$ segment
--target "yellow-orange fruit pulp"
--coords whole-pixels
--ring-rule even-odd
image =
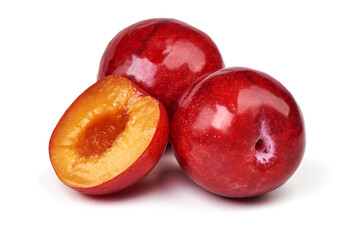
[[[155,134],[160,115],[160,108],[157,100],[137,90],[127,78],[110,76],[94,84],[78,97],[63,115],[56,127],[50,139],[49,150],[51,162],[59,179],[68,186],[75,188],[89,188],[98,186],[118,176],[133,164],[147,148]]]

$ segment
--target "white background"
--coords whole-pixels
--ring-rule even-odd
[[[0,147],[1,151],[0,178],[1,187],[0,208],[0,239],[312,239],[317,238],[358,239],[358,205],[359,133],[358,122],[359,84],[359,8],[354,1],[202,1],[128,1],[119,1],[5,1],[0,1]],[[179,168],[169,149],[154,170],[136,186],[110,197],[98,198],[84,196],[68,188],[58,180],[51,166],[48,154],[48,140],[59,118],[76,97],[95,81],[101,56],[108,42],[122,29],[138,21],[155,17],[167,17],[179,19],[206,32],[217,43],[227,66],[244,66],[264,71],[281,81],[295,97],[304,114],[307,134],[306,152],[300,168],[284,186],[259,198],[240,200],[222,198],[206,192],[192,183]]]

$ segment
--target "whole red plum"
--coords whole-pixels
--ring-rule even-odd
[[[220,53],[216,45],[207,34],[179,20],[162,18],[145,20],[134,24],[124,29],[117,34],[108,45],[101,59],[98,75],[98,80],[109,75],[119,75],[130,79],[151,95],[159,100],[163,103],[171,117],[175,108],[177,101],[189,84],[195,81],[201,76],[223,68],[224,64]]]
[[[287,181],[299,166],[305,150],[305,131],[302,113],[293,97],[287,89],[272,77],[262,72],[246,68],[229,68],[220,70],[211,74],[196,84],[189,87],[179,101],[177,109],[172,119],[170,133],[172,146],[179,164],[193,181],[207,190],[218,195],[235,198],[251,197],[260,195],[276,189]]]

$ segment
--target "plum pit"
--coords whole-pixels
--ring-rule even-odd
[[[125,130],[129,117],[125,108],[124,110],[116,112],[115,114],[108,114],[101,116],[97,119],[88,125],[84,130],[77,143],[76,149],[79,156],[87,158],[91,156],[101,156],[105,151],[111,147],[118,136]]]

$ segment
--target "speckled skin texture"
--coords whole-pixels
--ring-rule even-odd
[[[126,77],[133,81],[151,95],[161,101],[166,108],[170,117],[172,116],[177,101],[189,84],[197,80],[201,75],[213,72],[224,67],[223,60],[217,47],[210,37],[203,32],[183,22],[173,19],[151,19],[139,22],[126,28],[117,34],[108,45],[102,57],[99,68],[98,79],[102,79],[104,76],[113,75],[118,75]]]
[[[303,156],[305,147],[305,132],[302,114],[292,95],[280,83],[270,76],[261,72],[244,68],[230,68],[220,70],[211,74],[197,84],[192,86],[187,90],[179,101],[179,105],[173,117],[170,128],[170,134],[172,146],[179,164],[193,181],[209,191],[222,196],[236,198],[257,196],[273,190],[285,183],[295,171],[299,165]]]

